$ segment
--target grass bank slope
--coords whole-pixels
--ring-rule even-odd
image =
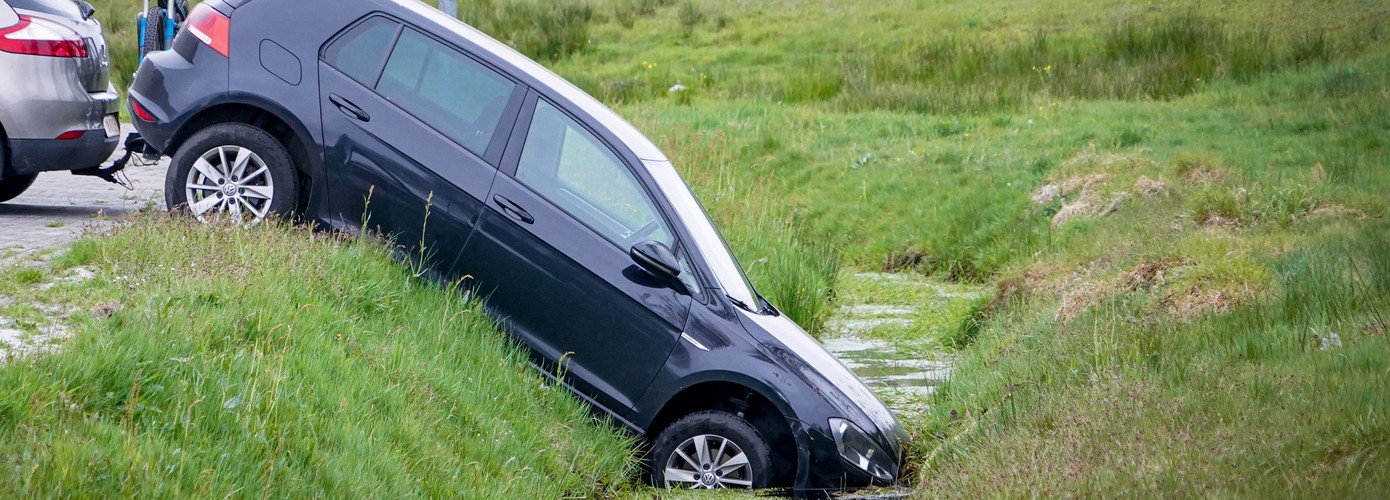
[[[0,367],[0,489],[25,496],[52,494],[215,497],[238,496],[428,497],[466,495],[535,499],[598,494],[628,481],[634,444],[597,420],[564,389],[545,383],[472,301],[415,278],[377,242],[328,237],[274,223],[250,230],[206,226],[153,214],[136,218],[113,232],[81,240],[50,268],[23,268],[0,278],[0,293],[8,298],[0,314],[36,334],[45,329],[45,316],[64,315],[73,337],[54,353],[11,360]]]

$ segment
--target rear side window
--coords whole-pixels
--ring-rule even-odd
[[[399,38],[377,86],[378,93],[456,142],[481,156],[493,138],[505,107],[515,88],[514,83],[463,53],[412,30],[405,30]]]
[[[374,86],[399,25],[395,22],[379,17],[374,17],[354,27],[338,39],[325,51],[324,61],[358,82],[368,87]]]
[[[82,14],[74,0],[7,0],[4,2],[16,9],[20,9],[60,16],[76,20],[82,19]]]

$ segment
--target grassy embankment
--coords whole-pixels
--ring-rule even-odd
[[[54,315],[63,316],[73,337],[54,353],[0,363],[0,490],[23,496],[117,493],[134,496],[257,497],[386,497],[482,495],[504,498],[552,498],[612,491],[626,482],[632,473],[631,442],[594,418],[565,390],[543,381],[469,299],[418,280],[375,241],[337,239],[274,223],[254,230],[206,227],[160,215],[141,216],[113,232],[81,240],[49,267],[23,267],[0,275],[0,316],[11,319],[5,326],[35,333],[52,332]]]
[[[1118,1],[968,2],[909,0],[863,3],[622,0],[556,3],[518,1],[464,2],[465,18],[530,53],[611,103],[664,146],[715,216],[765,294],[812,328],[829,314],[840,269],[917,271],[945,279],[996,285],[996,298],[942,343],[962,345],[960,368],[925,419],[914,422],[921,491],[958,494],[1140,491],[1171,494],[1370,493],[1390,488],[1387,360],[1387,215],[1390,50],[1384,39],[1390,13],[1375,1],[1132,4]]]

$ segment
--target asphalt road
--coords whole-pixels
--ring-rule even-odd
[[[0,258],[27,255],[39,250],[65,244],[80,236],[83,230],[90,225],[103,223],[101,218],[118,216],[148,207],[163,209],[162,193],[167,163],[167,158],[155,166],[128,165],[126,173],[135,190],[130,190],[95,177],[75,176],[67,172],[52,172],[40,174],[34,185],[20,196],[6,203],[0,203]],[[122,137],[133,130],[126,124],[122,132]],[[118,148],[116,155],[122,154],[124,149]]]

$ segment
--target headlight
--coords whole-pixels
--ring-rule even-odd
[[[829,421],[837,449],[841,457],[849,463],[870,474],[876,479],[886,484],[892,482],[896,475],[898,466],[896,458],[884,451],[860,428],[847,420],[832,417]]]

